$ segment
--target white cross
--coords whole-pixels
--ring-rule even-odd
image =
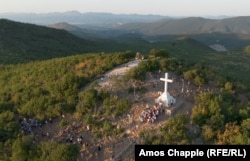
[[[160,80],[165,82],[164,91],[164,93],[167,93],[167,86],[168,82],[172,83],[174,81],[170,79],[168,79],[168,73],[165,73],[165,78],[160,78]]]

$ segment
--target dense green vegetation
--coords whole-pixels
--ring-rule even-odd
[[[16,152],[12,154],[12,160],[23,154],[23,159],[37,157],[37,153],[40,154],[46,152],[44,151],[48,143],[40,144],[35,148],[30,147],[32,144],[26,140],[30,138],[24,138],[26,141],[22,143],[20,124],[16,121],[20,118],[31,118],[43,121],[50,118],[54,118],[66,113],[73,113],[76,109],[76,105],[78,104],[78,100],[84,98],[84,102],[82,111],[88,111],[94,103],[90,100],[96,95],[92,96],[87,92],[82,95],[78,96],[79,90],[90,82],[99,77],[106,71],[114,67],[115,66],[128,61],[135,56],[135,53],[129,51],[127,52],[109,54],[89,54],[73,56],[62,58],[55,58],[50,60],[39,62],[33,62],[25,64],[11,65],[1,65],[0,70],[0,87],[1,85],[0,94],[0,143],[1,151],[6,152],[5,155],[1,155],[1,157],[8,158],[11,148],[19,148]],[[113,100],[114,98],[108,95],[104,97],[104,94],[100,94],[103,100],[104,105],[113,102],[121,109],[121,112],[118,108],[116,115],[120,115],[123,110],[128,109],[130,103],[125,100]],[[55,147],[55,155],[51,152],[52,157],[60,157],[56,155],[63,152],[63,148],[71,148],[66,145],[52,145],[59,148],[57,152]],[[107,134],[111,131],[108,122],[104,123]],[[28,154],[29,148],[39,150],[30,154]],[[89,123],[88,118],[85,123]],[[27,147],[27,149],[21,147],[23,146]],[[39,152],[40,147],[42,152]],[[108,106],[104,108],[111,108]],[[105,115],[109,114],[107,111]],[[19,141],[15,139],[21,139]]]
[[[118,97],[117,95],[111,95],[106,88],[99,91],[95,89],[95,85],[92,85],[79,94],[79,102],[76,107],[76,114],[80,120],[81,121],[82,121],[87,125],[91,127],[91,131],[94,137],[98,138],[110,136],[115,136],[122,133],[124,129],[117,129],[111,122],[112,119],[116,118],[125,114],[130,109],[131,105],[131,101],[125,98]]]
[[[146,144],[227,144],[249,144],[250,138],[249,118],[250,116],[250,104],[241,104],[243,103],[236,100],[227,99],[230,97],[235,97],[235,95],[226,92],[219,96],[214,93],[206,93],[196,96],[196,104],[192,111],[191,118],[183,114],[179,114],[175,117],[169,119],[159,131],[153,131],[149,132],[143,131],[140,134]]]
[[[75,161],[77,158],[79,151],[78,147],[76,145],[70,144],[62,144],[54,142],[42,142],[38,144],[34,143],[34,138],[30,136],[22,136],[24,137],[17,138],[14,142],[12,146],[12,155],[10,159],[13,161],[59,161],[57,160],[66,161]]]

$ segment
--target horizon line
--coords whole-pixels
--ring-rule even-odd
[[[102,11],[104,12],[98,11],[89,11],[83,12],[76,10],[68,10],[66,11],[60,11],[42,12],[17,12],[13,11],[9,12],[0,12],[0,14],[53,14],[57,13],[60,14],[73,12],[81,14],[87,14],[92,13],[103,14],[101,13],[105,14],[122,15],[135,15],[150,16],[150,15],[154,16],[171,17],[183,18],[188,17],[203,17],[203,18],[207,17],[211,18],[212,17],[217,18],[224,17],[228,18],[233,17],[246,17],[250,15],[229,15],[225,14],[217,15],[184,15],[186,16],[180,15],[169,15],[149,13],[118,13],[110,12]]]

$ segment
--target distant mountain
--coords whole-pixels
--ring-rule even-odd
[[[238,17],[221,19],[207,19],[199,17],[192,17],[179,19],[175,19],[161,20],[153,22],[147,23],[135,23],[120,25],[117,29],[135,33],[135,34],[139,34],[144,35],[144,38],[153,42],[159,41],[163,41],[180,36],[187,36],[197,40],[207,45],[207,46],[218,47],[218,44],[221,48],[223,46],[225,49],[220,48],[220,51],[237,50],[245,46],[250,44],[250,16],[246,16],[242,17]]]
[[[222,19],[208,19],[197,17],[192,17],[180,19],[176,19],[160,20],[155,22],[145,23],[138,23],[126,24],[118,27],[121,29],[135,32],[139,32],[143,34],[150,35],[166,35],[185,34],[190,34],[211,33],[217,32],[224,33],[233,33],[250,34],[250,16],[245,16],[247,17],[238,17]]]
[[[57,29],[61,29],[65,30],[70,31],[82,30],[82,29],[76,26],[70,24],[66,22],[59,22],[61,23],[50,24],[46,26],[48,27]]]
[[[94,51],[98,50],[98,44],[89,40],[85,40],[73,35],[68,32],[63,30],[59,30],[37,25],[21,23],[8,20],[4,19],[0,19],[0,63],[18,63],[30,61],[35,60],[49,59],[50,58],[67,56],[75,54],[78,54],[86,52]]]
[[[89,26],[110,27],[118,26],[123,24],[137,22],[150,22],[161,19],[166,18],[170,18],[166,16],[153,15],[149,15],[129,14],[122,14],[100,13],[81,13],[77,11],[68,11],[70,12],[66,12],[44,13],[39,14],[29,13],[4,13],[0,14],[0,18],[4,18],[16,21],[30,23],[44,25],[53,24],[61,22],[66,22],[72,24],[76,24],[89,27]]]
[[[95,26],[96,27],[90,28],[82,27],[78,25],[73,25],[65,22],[61,22],[59,23],[47,25],[47,27],[58,29],[65,30],[81,38],[87,39],[90,40],[100,41],[102,39],[113,39],[123,34],[127,33],[127,31],[113,29],[99,28]]]
[[[174,20],[168,20],[172,22],[164,25],[158,25],[162,21],[157,21],[154,23],[135,23],[124,25],[120,27],[107,29],[99,28],[86,29],[79,27],[66,23],[59,23],[52,25],[48,26],[54,28],[62,29],[66,30],[75,35],[87,39],[95,40],[106,39],[110,39],[118,41],[128,41],[141,40],[147,41],[152,43],[164,41],[172,41],[176,39],[181,36],[186,36],[192,38],[201,42],[219,51],[238,50],[245,46],[250,45],[250,34],[246,34],[248,24],[247,23],[248,17],[241,17],[218,20],[214,20],[201,18],[188,18],[172,21]],[[210,24],[210,27],[215,21],[217,26],[211,27],[213,29],[209,29],[204,25]],[[225,25],[222,25],[223,23],[229,25],[230,23],[235,25],[230,25],[231,29]],[[164,20],[162,24],[163,24],[167,21]],[[222,30],[226,28],[228,30]]]

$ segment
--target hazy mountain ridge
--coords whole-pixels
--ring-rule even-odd
[[[208,47],[210,46],[219,45],[227,50],[242,50],[250,44],[250,34],[244,34],[247,32],[250,21],[250,17],[241,17],[216,20],[193,17],[188,18],[175,20],[159,20],[152,23],[134,23],[108,29],[102,28],[103,29],[94,28],[90,29],[82,28],[77,25],[73,25],[66,22],[59,23],[52,25],[48,25],[48,27],[25,23],[14,22],[14,21],[4,19],[0,21],[0,57],[1,63],[17,63],[35,60],[48,59],[55,57],[59,57],[88,52],[108,52],[132,50],[142,52],[147,52],[153,48],[166,48],[165,44],[170,44],[180,37],[188,37],[200,42]],[[242,33],[230,33],[234,31],[244,32]],[[240,25],[242,21],[244,21],[244,25]],[[203,46],[201,51],[208,51],[207,49],[203,50]],[[218,26],[213,28],[214,25]]]
[[[103,37],[107,34],[108,35],[113,34],[113,39],[103,39],[98,36],[98,34],[93,31],[89,33],[83,33],[87,30],[80,30],[81,37],[96,36],[94,40],[83,39],[73,35],[68,32],[61,29],[60,30],[31,24],[23,23],[16,22],[4,19],[0,20],[0,64],[7,64],[22,63],[37,60],[41,60],[48,59],[56,57],[63,57],[71,55],[86,53],[126,51],[129,50],[141,52],[146,53],[153,48],[165,48],[168,46],[172,46],[172,41],[171,40],[153,43],[146,40],[146,39],[143,35],[139,34],[119,32],[118,30],[115,35],[111,30],[107,30]],[[192,48],[200,49],[198,50],[204,52],[208,51],[208,49],[202,45],[198,45],[192,42],[186,45],[187,49]],[[66,23],[57,24],[57,28],[62,28],[66,27],[69,30],[73,29],[72,33],[76,32],[78,28]],[[183,47],[179,44],[178,47],[174,48],[175,51]],[[75,33],[76,35],[80,33]]]
[[[105,28],[115,28],[120,30],[124,30],[135,31],[150,35],[184,34],[205,33],[215,32],[230,33],[235,33],[250,34],[250,16],[233,17],[229,18],[225,16],[216,18],[216,17],[211,18],[193,17],[173,17],[157,15],[124,14],[100,13],[81,13],[77,11],[70,11],[66,12],[42,13],[39,14],[31,13],[1,13],[0,18],[4,18],[9,19],[15,21],[35,24],[46,25],[54,24],[64,22],[77,26],[81,28],[88,28],[92,29],[96,27]]]
[[[140,39],[145,40],[149,42],[172,41],[181,36],[186,36],[197,40],[209,46],[218,45],[224,46],[228,50],[236,50],[241,49],[250,44],[250,29],[248,28],[250,20],[250,17],[242,17],[230,18],[218,20],[206,19],[198,17],[191,17],[183,19],[175,20],[160,20],[153,23],[133,23],[124,25],[120,27],[107,29],[99,28],[86,29],[79,26],[72,27],[72,25],[65,23],[61,23],[48,26],[50,27],[57,28],[66,30],[80,37],[97,40],[101,38],[107,39],[124,40],[131,40]]]
[[[231,17],[231,18],[223,16],[217,19],[213,18],[192,17],[182,18],[173,18],[165,17],[149,22],[134,22],[130,23],[122,24],[115,26],[109,25],[109,28],[105,28],[105,25],[97,27],[93,24],[89,26],[82,24],[75,24],[78,28],[74,30],[69,30],[67,26],[60,28],[67,30],[72,33],[76,35],[84,38],[95,39],[101,38],[110,39],[124,39],[128,40],[128,36],[133,39],[133,37],[137,39],[140,38],[152,42],[172,40],[179,36],[188,36],[197,40],[209,46],[217,44],[223,46],[229,50],[236,50],[241,49],[245,46],[250,44],[250,16]]]
[[[159,21],[147,23],[137,23],[127,24],[119,26],[119,29],[123,29],[123,30],[140,32],[144,34],[151,35],[159,35],[180,34],[187,34],[208,33],[218,32],[225,33],[233,33],[250,34],[250,27],[249,29],[250,21],[250,16],[241,16],[243,17],[238,17],[222,19],[207,19],[199,17],[191,17],[180,19],[159,20]]]
[[[166,16],[154,15],[150,15],[128,14],[123,14],[101,13],[81,13],[77,11],[68,11],[70,12],[66,12],[44,13],[37,14],[33,13],[4,13],[0,14],[0,17],[16,21],[23,22],[38,24],[45,25],[57,23],[62,22],[66,22],[71,24],[92,25],[100,26],[105,27],[113,27],[119,25],[126,24],[124,23],[141,22],[149,22],[165,18],[170,18]]]

